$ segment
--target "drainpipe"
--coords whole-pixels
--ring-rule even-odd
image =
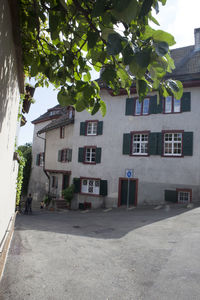
[[[50,177],[45,169],[45,160],[46,146],[46,138],[41,137],[40,135],[39,137],[39,133],[37,133],[37,137],[43,140],[44,140],[44,158],[43,171],[47,177],[48,179],[49,184],[48,185],[48,194],[50,194]]]

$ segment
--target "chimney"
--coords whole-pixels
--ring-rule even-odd
[[[194,31],[195,45],[195,51],[199,51],[200,49],[200,28],[195,28]]]

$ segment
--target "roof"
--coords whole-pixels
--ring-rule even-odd
[[[170,77],[184,81],[192,80],[196,79],[200,79],[200,52],[199,50],[195,50],[195,46],[193,45],[194,46],[189,46],[175,49],[171,51],[171,55],[174,60],[175,66],[176,67],[171,74],[168,74],[167,77]]]
[[[74,123],[74,118],[69,118],[67,114],[66,113],[64,114],[60,117],[58,119],[54,120],[39,131],[38,130],[38,134],[40,134],[57,128],[68,125]]]
[[[59,105],[57,105],[47,110],[47,112],[43,114],[39,117],[32,121],[33,124],[35,124],[47,121],[47,120],[51,120],[56,119],[60,117],[65,110],[66,112],[66,107],[62,107]],[[54,114],[52,114],[52,112],[57,112]]]

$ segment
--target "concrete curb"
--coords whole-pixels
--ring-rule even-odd
[[[15,221],[17,212],[16,211],[10,221],[6,234],[5,238],[0,254],[0,281],[1,281],[5,267],[6,262],[10,245],[12,238],[14,230]]]

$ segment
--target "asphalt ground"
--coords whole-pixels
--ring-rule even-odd
[[[86,212],[74,211],[58,212],[36,211],[31,215],[18,215],[16,220],[15,229],[3,277],[0,286],[0,300],[62,300],[66,299],[73,300],[119,300],[136,299],[169,300],[200,299],[200,207],[189,209],[177,206],[172,208],[163,206],[159,209],[147,208],[138,208],[128,211],[124,208],[107,211],[100,210]]]

